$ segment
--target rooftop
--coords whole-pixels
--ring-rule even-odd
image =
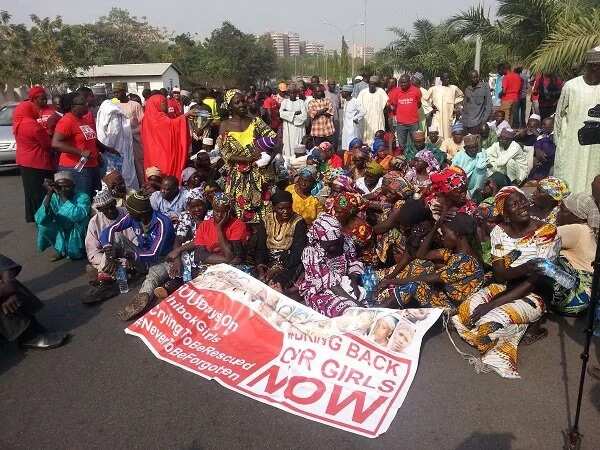
[[[86,70],[82,70],[79,74],[79,77],[91,78],[100,77],[136,76],[158,76],[162,75],[172,66],[179,73],[181,73],[177,66],[171,63],[147,63],[143,64],[118,64],[97,66],[93,66]]]

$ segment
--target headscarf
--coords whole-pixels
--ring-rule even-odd
[[[342,168],[332,168],[334,169],[328,168],[323,174],[323,181],[327,184],[332,184],[336,177],[340,176],[341,175],[348,175],[348,173]]]
[[[559,202],[566,198],[570,194],[570,190],[565,182],[557,177],[549,176],[539,181],[538,188],[543,192],[548,195],[555,200]]]
[[[322,241],[327,242],[336,240],[342,238],[342,227],[336,217],[326,213],[321,213],[315,220],[308,231],[308,241],[309,245],[316,246]]]
[[[199,188],[194,188],[189,190],[188,192],[187,201],[188,202],[192,200],[202,200],[204,203],[205,199],[204,192],[204,188],[202,187],[197,187]]]
[[[511,180],[504,174],[500,172],[493,172],[488,178],[488,180],[493,180],[496,185],[499,189],[511,185]]]
[[[367,176],[372,177],[382,177],[384,174],[384,169],[380,164],[375,161],[370,161],[366,166],[365,173]]]
[[[363,147],[359,147],[352,150],[353,153],[358,156],[362,156],[367,159],[370,159],[370,150],[368,146],[361,146]]]
[[[118,170],[110,170],[102,179],[103,183],[107,186],[109,186],[117,182],[121,177],[121,179],[123,178],[121,174]]]
[[[287,202],[288,203],[292,203],[293,199],[293,197],[291,193],[287,191],[283,190],[277,190],[271,197],[271,201],[272,205],[274,205]]]
[[[581,192],[583,193],[573,193],[564,199],[563,202],[564,206],[574,215],[581,219],[587,220],[589,226],[597,234],[600,227],[600,211],[593,198],[590,194]]]
[[[323,141],[319,146],[319,148],[323,151],[329,151],[333,147],[331,143],[327,141]]]
[[[29,101],[23,101],[16,106],[13,113],[13,119],[12,128],[13,134],[16,138],[19,131],[19,127],[25,122],[36,122],[40,115],[40,112],[38,108],[33,102]]]
[[[299,176],[303,178],[311,178],[316,180],[318,171],[315,165],[307,165],[303,167],[298,171],[298,176]]]
[[[385,143],[383,139],[375,139],[372,145],[372,152],[373,154],[377,154],[381,148],[385,146]]]
[[[361,147],[363,146],[363,141],[360,139],[356,137],[349,142],[349,149],[351,149],[358,146]]]
[[[331,183],[332,187],[338,188],[337,190],[344,192],[356,193],[357,191],[354,181],[352,178],[346,175],[337,175]]]
[[[46,93],[45,89],[41,86],[38,85],[33,87],[29,89],[28,94],[28,100],[32,100],[37,97],[43,95],[47,94]]]
[[[439,171],[440,166],[432,151],[427,149],[423,149],[415,154],[415,158],[418,158],[426,162],[428,166],[427,171],[430,172],[435,171]]]
[[[196,169],[192,167],[186,167],[182,172],[181,176],[181,180],[182,184],[187,182],[191,177],[195,172],[196,174]]]
[[[235,96],[236,94],[240,94],[241,96],[242,92],[238,89],[230,89],[225,92],[224,97],[224,103],[228,109],[232,100]]]
[[[451,166],[439,171],[430,173],[430,179],[432,183],[431,188],[434,193],[448,193],[455,190],[464,190],[467,186],[467,175],[462,168],[455,166]]]
[[[383,176],[382,184],[386,186],[391,190],[398,193],[404,198],[411,197],[414,193],[414,187],[404,178],[400,172],[394,171],[390,171]]]
[[[334,211],[339,208],[347,214],[351,216],[357,215],[360,211],[364,209],[365,203],[360,194],[348,192],[343,192],[334,195],[332,199],[332,207]]]
[[[526,196],[522,190],[515,186],[506,186],[499,190],[494,199],[494,213],[496,216],[503,215],[505,211],[505,203],[507,198],[512,194],[516,192],[520,193],[524,196]]]
[[[213,208],[219,208],[223,207],[230,206],[233,204],[233,200],[231,196],[223,192],[215,192],[213,196],[212,204]]]

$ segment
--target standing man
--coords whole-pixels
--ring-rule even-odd
[[[508,69],[502,80],[502,92],[500,93],[501,101],[500,110],[504,111],[507,119],[512,128],[516,128],[518,121],[516,114],[519,102],[521,89],[522,80],[520,74],[516,72],[519,68],[515,68],[513,72]]]
[[[362,107],[356,98],[352,97],[354,85],[345,85],[342,89],[342,96],[345,100],[345,104],[343,112],[343,124],[341,148],[344,150],[349,150],[349,144],[353,139],[362,137],[361,123],[365,114]]]
[[[308,104],[308,114],[311,120],[311,135],[313,138],[313,143],[316,147],[325,141],[332,143],[334,139],[335,130],[333,122],[333,106],[329,99],[325,98],[325,89],[323,85],[317,85],[313,93],[313,98]]]
[[[334,113],[333,118],[334,126],[336,131],[335,134],[336,141],[333,147],[337,149],[338,137],[340,129],[339,113],[340,105],[340,98],[339,93],[337,89],[336,81],[332,79],[333,80],[328,80],[327,86],[327,90],[325,93],[326,98],[329,99],[333,106]]]
[[[352,97],[357,98],[360,93],[364,90],[368,88],[368,83],[364,80],[369,80],[369,75],[365,73],[366,74],[356,76],[354,80],[354,85],[353,90]]]
[[[283,122],[283,149],[282,154],[285,160],[288,162],[295,157],[294,149],[300,145],[305,133],[305,125],[307,118],[307,110],[305,102],[298,97],[298,90],[296,86],[292,84],[289,91],[289,98],[284,99],[279,110],[279,115]]]
[[[433,109],[431,103],[426,99],[428,96],[428,90],[422,87],[424,79],[423,74],[416,72],[411,79],[412,84],[420,90],[421,94],[421,107],[419,111],[419,129],[427,134],[428,128],[431,122],[431,117]]]
[[[479,134],[482,125],[486,123],[492,111],[492,102],[490,90],[487,83],[480,80],[479,72],[473,70],[470,74],[470,84],[465,90],[465,97],[461,119],[461,121],[465,127],[468,134]]]
[[[369,85],[368,89],[362,90],[358,96],[358,100],[365,112],[363,135],[363,142],[368,145],[372,145],[376,132],[385,129],[385,117],[384,110],[388,101],[388,96],[382,88],[378,87],[379,79],[377,76],[371,76],[369,80]]]
[[[449,74],[447,72],[440,75],[441,85],[432,86],[429,90],[426,100],[430,101],[432,105],[432,109],[434,113],[432,123],[438,127],[439,133],[442,139],[451,138],[451,128],[455,112],[456,106],[463,101],[463,92],[456,86],[450,84]]]
[[[396,124],[396,129],[398,145],[402,148],[406,148],[407,142],[411,134],[419,129],[419,111],[421,107],[421,92],[419,88],[411,84],[410,78],[408,74],[403,74],[399,80],[399,86],[392,89],[389,94],[389,98],[388,102],[395,115]]]
[[[597,120],[599,119],[590,117],[590,110],[600,104],[600,45],[587,52],[585,56],[585,70],[583,75],[565,82],[556,110],[554,132],[557,146],[554,169],[554,176],[566,181],[572,193],[585,192],[590,192],[592,180],[600,173],[600,143],[592,142],[588,145],[581,145],[578,138],[578,132],[584,125],[584,121]]]
[[[117,82],[113,84],[113,96],[119,100],[119,107],[128,119],[129,119],[132,137],[133,154],[136,174],[139,186],[143,186],[144,180],[143,150],[141,140],[141,125],[144,113],[143,107],[138,103],[134,101],[130,101],[127,95],[127,84],[123,82]]]

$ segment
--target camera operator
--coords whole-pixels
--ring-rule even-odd
[[[555,135],[557,147],[554,170],[554,176],[564,180],[572,192],[590,192],[590,187],[593,180],[600,172],[600,128],[595,127],[600,123],[600,80],[600,46],[588,51],[585,56],[585,63],[584,74],[565,83],[556,111],[555,130]],[[578,134],[585,121],[595,121],[584,125],[587,130],[581,131],[585,137],[584,144],[580,143]],[[589,117],[592,109],[599,110],[597,115],[592,110],[593,117]]]

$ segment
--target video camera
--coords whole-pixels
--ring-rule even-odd
[[[578,140],[581,145],[589,145],[600,144],[600,121],[594,120],[584,121],[584,125],[578,132]],[[588,116],[592,118],[600,118],[600,104],[599,104],[592,108],[588,112]]]

